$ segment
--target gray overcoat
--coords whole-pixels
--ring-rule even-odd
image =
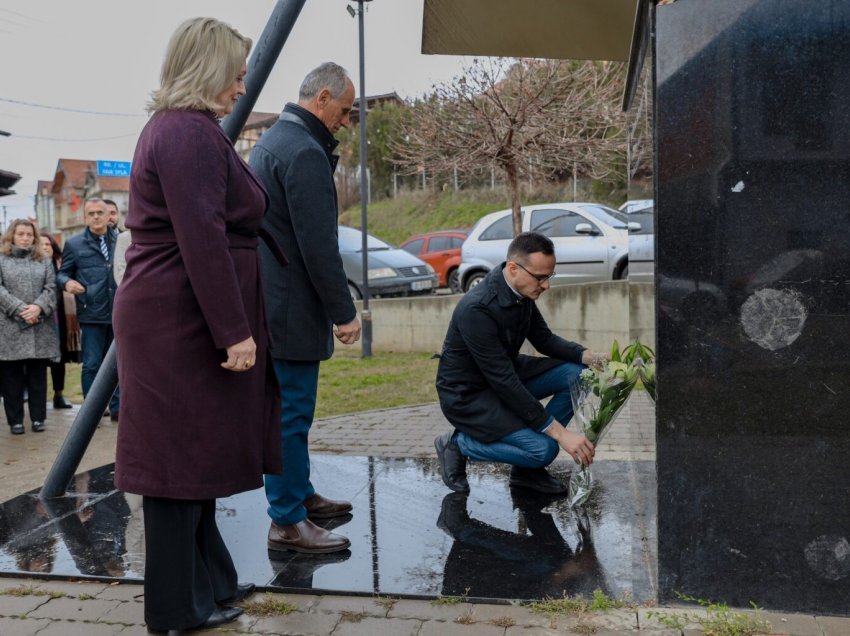
[[[12,246],[12,255],[0,255],[0,311],[2,315],[0,322],[0,360],[59,359],[59,342],[57,328],[52,316],[56,303],[55,273],[50,259],[34,260],[32,248],[25,249]],[[33,326],[21,329],[21,324],[15,319],[23,305],[35,304],[41,307],[44,320]]]

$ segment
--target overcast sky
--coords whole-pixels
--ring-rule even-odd
[[[19,194],[0,198],[0,206],[7,206],[9,219],[33,214],[33,197],[38,179],[52,179],[59,158],[130,161],[137,136],[147,119],[143,109],[151,91],[157,87],[162,58],[169,36],[183,19],[204,15],[224,20],[257,42],[276,0],[147,0],[132,2],[124,0],[1,0],[0,5],[0,60],[4,61],[0,84],[0,129],[13,133],[11,137],[0,136],[0,168],[23,175],[14,188]],[[422,0],[374,0],[366,4],[366,93],[377,94],[395,91],[405,98],[426,92],[436,82],[449,79],[462,71],[463,58],[421,55]],[[357,22],[346,11],[347,0],[308,0],[254,109],[275,113],[295,97],[303,75],[323,61],[334,60],[347,68],[359,89]],[[129,116],[84,114],[54,109],[58,108],[124,114]],[[10,100],[55,107],[50,109],[14,103]]]

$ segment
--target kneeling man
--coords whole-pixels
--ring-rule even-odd
[[[443,346],[437,374],[436,385],[443,413],[456,430],[439,436],[435,441],[443,479],[450,489],[463,493],[470,492],[465,470],[467,460],[501,462],[513,465],[509,485],[557,495],[566,491],[565,485],[545,470],[563,448],[578,463],[588,465],[593,461],[594,447],[583,435],[565,430],[573,414],[569,389],[570,383],[586,366],[610,356],[596,353],[552,333],[535,304],[536,299],[549,288],[549,280],[554,274],[556,262],[552,240],[539,233],[525,231],[511,242],[505,263],[491,271],[481,283],[466,294],[454,311]],[[546,358],[519,354],[520,349],[526,339]],[[550,396],[551,400],[545,408],[538,400]]]

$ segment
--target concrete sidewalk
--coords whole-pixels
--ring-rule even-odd
[[[357,636],[537,636],[563,634],[623,634],[641,632],[656,634],[702,634],[703,628],[694,620],[707,614],[695,608],[624,608],[572,615],[538,613],[523,605],[471,603],[459,598],[434,601],[362,596],[256,593],[249,602],[259,605],[235,622],[217,630],[194,633],[203,634],[239,633],[276,635]],[[76,582],[8,577],[0,577],[0,636],[133,635],[147,633],[143,623],[143,591],[140,585],[129,583],[115,584],[93,581]],[[436,403],[327,418],[316,422],[311,436],[313,452],[392,457],[433,456],[433,438],[448,427]],[[40,486],[77,411],[49,412],[47,433],[12,436],[6,431],[0,433],[0,461],[4,466],[0,489],[0,501]],[[597,460],[655,460],[654,406],[643,393],[636,393],[597,450]],[[850,618],[762,612],[758,618],[770,622],[772,633],[800,636],[847,636],[850,632]],[[113,462],[117,426],[104,419],[79,470],[84,470]],[[682,628],[669,626],[679,615]],[[665,622],[652,615],[656,611],[668,618]],[[257,613],[258,609],[267,610],[268,616]]]

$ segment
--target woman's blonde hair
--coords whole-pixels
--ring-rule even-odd
[[[39,261],[43,259],[43,251],[40,244],[40,234],[35,224],[28,220],[24,219],[15,219],[9,225],[2,238],[2,244],[0,244],[0,254],[9,256],[12,250],[14,234],[18,226],[24,225],[32,228],[34,236],[33,249],[32,258]]]
[[[147,109],[151,112],[175,109],[207,109],[215,111],[223,106],[215,102],[215,98],[235,81],[252,46],[252,41],[228,25],[213,18],[195,18],[182,22],[170,39],[161,71],[160,88],[152,93]]]

